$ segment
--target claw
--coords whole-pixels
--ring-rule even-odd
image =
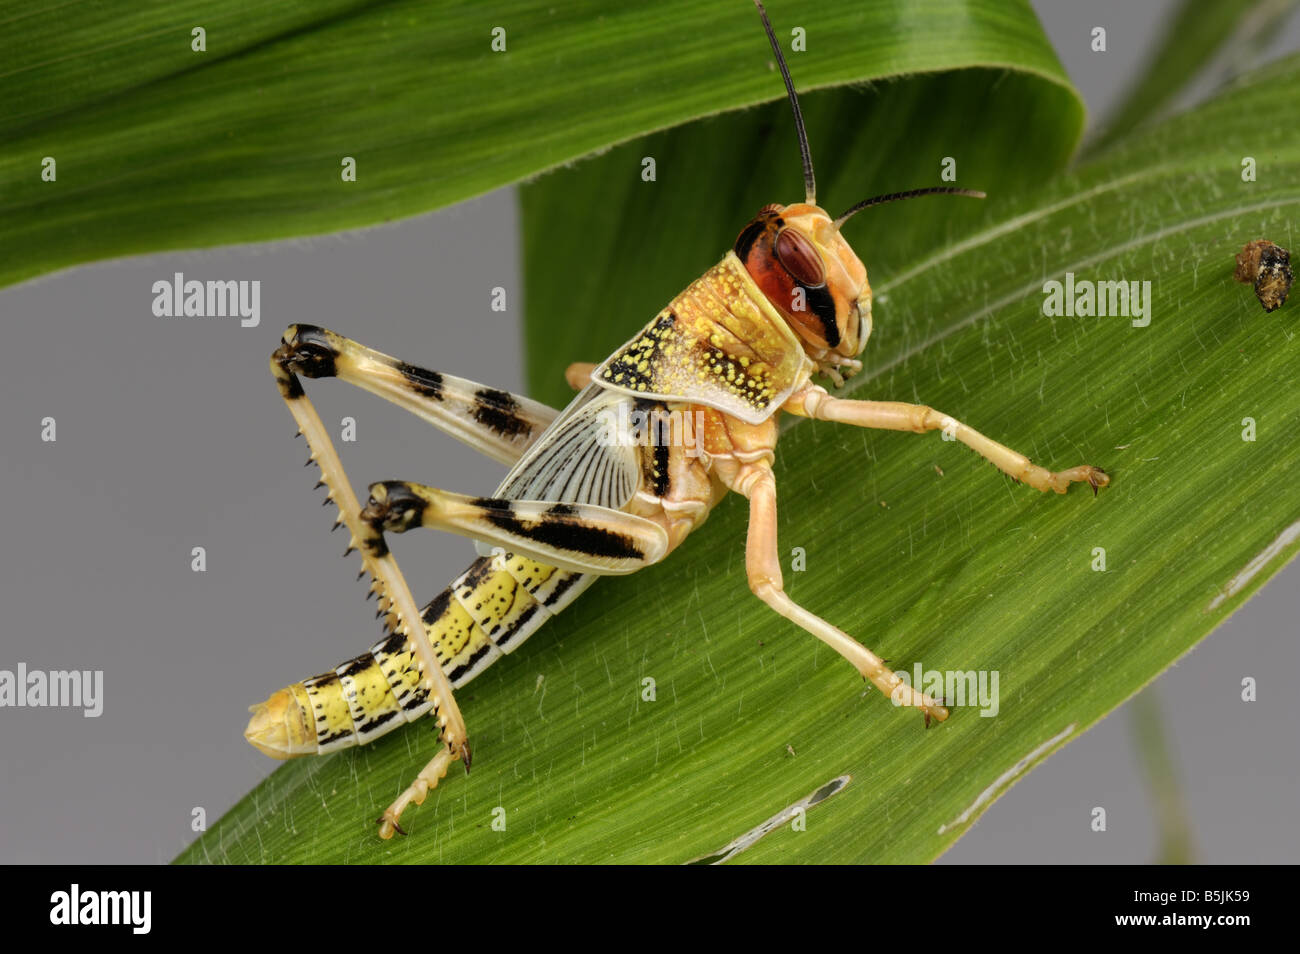
[[[1088,482],[1093,489],[1094,497],[1096,497],[1099,489],[1109,484],[1109,475],[1104,471],[1099,468],[1094,467],[1088,478]]]
[[[932,719],[937,722],[945,721],[936,715],[933,716],[928,709],[923,709],[924,728],[927,729],[930,727]],[[938,701],[939,707],[946,709],[948,705],[946,697],[941,697]]]
[[[472,759],[472,753],[467,740],[460,745],[460,758],[464,765],[467,776],[470,770]]]

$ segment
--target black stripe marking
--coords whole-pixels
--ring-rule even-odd
[[[341,677],[353,677],[366,669],[375,662],[373,657],[368,653],[347,662],[341,672],[337,674]]]
[[[282,395],[285,400],[293,400],[302,397],[305,393],[298,378],[294,375],[286,371],[284,376],[276,375],[276,381]]]
[[[539,608],[539,604],[535,601],[527,609],[522,612],[516,621],[515,625],[507,632],[503,634],[501,638],[493,641],[500,649],[512,641],[518,633],[522,631],[537,612]]]
[[[475,403],[471,413],[475,421],[504,437],[516,437],[530,434],[533,426],[519,414],[520,404],[510,393],[492,389],[483,389],[475,393]]]
[[[411,693],[405,703],[401,703],[403,710],[408,711],[412,711],[424,705],[428,700],[429,693],[422,683],[416,691]]]
[[[739,235],[733,248],[734,252],[743,263],[746,259],[753,245],[767,228],[767,217],[760,216],[749,223]]]
[[[597,527],[578,524],[550,522],[544,519],[536,523],[525,523],[513,514],[504,511],[490,510],[483,515],[488,522],[508,533],[568,552],[600,557],[639,559],[645,555],[628,535]]]
[[[657,418],[655,424],[656,432],[654,436],[653,458],[654,462],[652,476],[655,495],[662,498],[667,494],[670,483],[669,472],[670,442],[671,438],[669,421],[662,418]]]
[[[372,648],[371,653],[380,652],[393,656],[406,652],[406,638],[400,633],[391,633],[377,645]]]
[[[836,347],[840,342],[840,334],[836,318],[836,309],[834,301],[827,286],[811,287],[801,285],[806,294],[806,301],[811,312],[819,318],[823,326],[823,337],[830,347]]]
[[[397,362],[396,367],[414,391],[424,396],[440,401],[444,399],[444,388],[442,375],[437,372],[425,369],[402,362]]]
[[[445,589],[431,600],[424,608],[421,613],[423,621],[428,625],[432,626],[445,614],[453,597],[451,589]]]
[[[372,732],[398,716],[398,710],[389,710],[373,718],[362,725],[357,731],[359,735],[368,734]]]
[[[494,648],[494,644],[490,642],[483,646],[470,657],[465,663],[458,667],[451,673],[448,674],[448,680],[454,683],[469,673],[481,659]]]
[[[493,557],[479,557],[461,578],[460,585],[474,591],[493,571]]]
[[[551,593],[544,601],[544,606],[549,606],[553,605],[581,578],[581,574],[569,574],[567,573],[556,585]]]

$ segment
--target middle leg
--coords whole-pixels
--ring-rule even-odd
[[[746,550],[746,571],[751,591],[776,612],[824,642],[855,666],[861,675],[898,704],[921,709],[927,728],[932,719],[942,722],[948,718],[948,710],[932,697],[916,690],[890,669],[881,658],[846,633],[795,603],[784,591],[777,537],[777,499],[774,475],[768,462],[757,462],[741,470],[733,484],[733,488],[750,499],[750,510]]]
[[[573,572],[612,575],[628,574],[661,560],[668,551],[668,533],[659,523],[624,511],[588,504],[565,504],[548,501],[472,497],[405,481],[386,481],[370,485],[370,498],[361,516],[374,533],[403,532],[418,527],[443,530],[502,547],[527,558]]]
[[[566,381],[573,390],[580,390],[591,383],[591,373],[597,365],[589,362],[574,362],[567,367],[565,373]]]

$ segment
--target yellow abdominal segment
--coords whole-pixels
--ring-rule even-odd
[[[428,713],[433,706],[424,688],[414,652],[402,636],[388,634],[364,654],[328,672],[277,691],[264,702],[250,708],[252,715],[244,736],[266,755],[282,759],[325,753],[369,742]],[[458,689],[506,652],[511,652],[588,585],[592,577],[561,570],[512,554],[481,558],[423,609],[423,620],[437,659],[453,687]]]

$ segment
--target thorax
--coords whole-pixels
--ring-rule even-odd
[[[626,509],[659,523],[668,531],[671,551],[706,520],[709,512],[733,486],[737,474],[747,465],[762,461],[772,462],[778,434],[778,411],[757,424],[747,423],[711,407],[696,404],[637,401],[637,409],[648,416],[647,441],[639,449],[642,471],[640,487]]]

